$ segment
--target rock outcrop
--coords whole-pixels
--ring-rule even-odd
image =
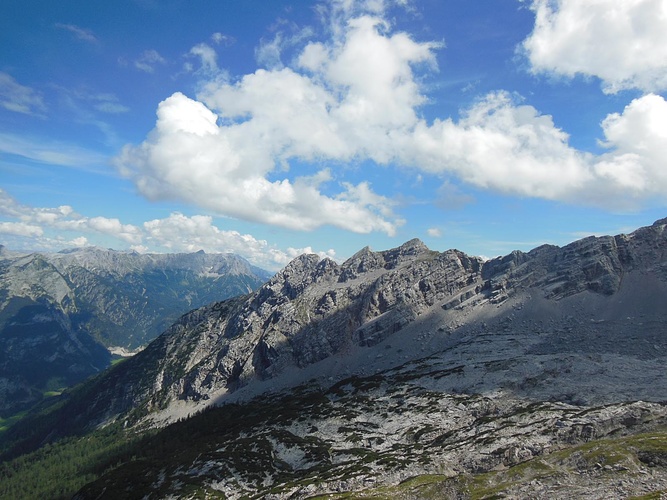
[[[517,498],[625,498],[667,487],[667,468],[647,465],[664,459],[658,452],[648,457],[651,449],[664,446],[665,435],[654,432],[667,422],[667,406],[643,402],[584,407],[558,402],[526,401],[501,392],[482,394],[447,394],[434,389],[437,379],[455,376],[457,369],[444,369],[434,357],[364,377],[350,377],[328,387],[306,385],[277,394],[266,394],[243,405],[214,409],[168,428],[143,443],[144,461],[130,462],[80,491],[77,500],[123,496],[129,478],[142,478],[131,486],[133,495],[159,497],[216,494],[229,498],[305,499],[320,495],[359,492],[354,498],[486,498],[479,490],[510,488],[525,493]],[[405,489],[406,484],[432,483],[434,493],[421,495]],[[565,486],[580,486],[576,497]],[[587,476],[597,476],[597,483],[586,484]],[[558,489],[546,487],[564,485],[559,496]],[[473,484],[473,474],[480,478]]]

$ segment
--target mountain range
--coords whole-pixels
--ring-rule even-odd
[[[232,255],[196,253],[190,254],[143,254],[114,251],[91,247],[54,253],[17,254],[0,247],[0,416],[11,414],[39,400],[45,392],[58,391],[108,367],[111,360],[111,353],[131,351],[148,343],[185,312],[217,300],[249,292],[264,283],[271,274],[252,266],[242,258]]]
[[[78,492],[78,498],[193,496],[247,498],[341,498],[351,494],[374,498],[499,498],[621,498],[667,492],[667,370],[667,218],[626,235],[589,237],[562,247],[548,245],[487,260],[453,250],[434,252],[416,239],[388,252],[363,249],[342,264],[312,255],[301,255],[256,291],[196,309],[180,318],[141,352],[62,396],[57,407],[25,418],[2,436],[6,459],[59,438],[112,429],[133,444],[118,454],[116,463]]]

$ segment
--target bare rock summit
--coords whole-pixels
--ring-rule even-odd
[[[366,247],[341,264],[312,255],[299,256],[254,293],[204,307],[185,315],[137,356],[108,373],[94,389],[102,395],[86,410],[99,422],[139,407],[145,413],[161,410],[166,420],[180,413],[173,408],[200,408],[204,405],[234,401],[315,378],[330,381],[353,375],[367,375],[420,358],[435,357],[441,366],[464,366],[457,375],[439,380],[439,390],[459,392],[508,391],[516,395],[572,403],[604,403],[632,399],[667,400],[667,375],[663,369],[667,354],[667,340],[662,333],[667,322],[667,236],[664,220],[626,235],[584,238],[561,248],[547,245],[486,261],[455,250],[433,252],[417,239],[391,250],[375,252]]]

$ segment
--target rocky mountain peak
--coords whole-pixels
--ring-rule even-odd
[[[271,290],[273,294],[281,295],[288,299],[292,299],[299,295],[308,285],[317,279],[318,273],[318,265],[320,262],[320,257],[315,254],[302,254],[294,259],[284,268],[275,275],[263,288]]]
[[[419,256],[430,251],[426,245],[420,240],[415,238],[394,249],[377,252],[373,252],[368,246],[356,253],[350,258],[342,264],[339,281],[342,282],[357,278],[364,274],[380,270],[387,270],[395,268],[405,263],[411,262]]]
[[[384,267],[384,260],[379,252],[373,252],[370,247],[366,246],[361,250],[356,253],[342,264],[339,280],[343,282],[357,278],[361,275]]]
[[[417,255],[430,249],[418,238],[413,238],[398,247],[399,252],[404,255]]]
[[[430,251],[426,245],[419,239],[415,238],[403,244],[397,248],[383,252],[382,253],[385,263],[385,268],[390,269],[398,266],[404,263],[412,261],[419,256]]]
[[[649,346],[640,355],[650,360],[661,352],[663,341],[653,336],[645,345],[634,340],[635,318],[644,313],[643,325],[658,325],[667,315],[667,236],[653,226],[626,235],[586,238],[562,247],[545,245],[529,252],[516,252],[487,261],[456,250],[433,252],[416,239],[394,249],[377,252],[365,247],[341,265],[314,255],[300,255],[252,295],[223,302],[189,313],[140,354],[114,371],[117,380],[99,400],[101,415],[121,414],[127,405],[168,406],[179,400],[199,402],[249,393],[270,380],[303,380],[330,371],[335,378],[346,372],[368,374],[381,367],[393,366],[437,352],[445,366],[472,363],[478,371],[448,379],[448,390],[465,391],[511,387],[513,391],[544,394],[555,398],[580,383],[576,378],[587,370],[607,374],[584,397],[603,402],[613,385],[606,358],[589,358],[586,351],[606,350],[615,356]],[[526,367],[541,374],[509,370],[518,354],[536,358]],[[131,399],[112,394],[115,387],[134,387]],[[552,368],[558,372],[559,384],[549,385],[521,380],[552,380]],[[136,373],[148,373],[135,367],[149,363],[153,374],[135,380]],[[562,365],[565,352],[571,372],[566,375],[554,367]],[[629,376],[623,382],[639,391]],[[642,365],[652,374],[657,366]]]

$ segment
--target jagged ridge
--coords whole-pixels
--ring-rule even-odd
[[[374,252],[366,247],[342,264],[312,255],[301,255],[257,291],[249,296],[214,304],[186,315],[141,353],[102,378],[94,390],[98,396],[86,411],[97,423],[140,406],[146,412],[169,407],[181,401],[204,404],[228,399],[236,390],[245,395],[268,388],[267,381],[289,385],[313,376],[338,377],[372,372],[415,357],[441,352],[445,361],[457,353],[468,360],[467,375],[444,389],[469,391],[502,387],[521,393],[572,401],[601,402],[626,399],[630,394],[651,399],[648,387],[638,393],[646,376],[660,369],[656,359],[663,355],[660,325],[665,321],[667,281],[665,219],[627,235],[585,238],[562,248],[545,245],[527,253],[517,252],[485,262],[456,250],[433,252],[417,239],[390,251]],[[642,313],[645,320],[640,332],[647,347],[637,343],[636,318]],[[606,373],[594,381],[578,379],[591,369]],[[511,360],[522,355],[534,357],[537,368]],[[667,398],[667,392],[653,391],[652,400]],[[597,360],[585,357],[588,350],[599,350]],[[635,365],[627,363],[626,354],[640,359]],[[616,388],[612,379],[616,375],[623,380]],[[619,308],[614,300],[625,301]]]

